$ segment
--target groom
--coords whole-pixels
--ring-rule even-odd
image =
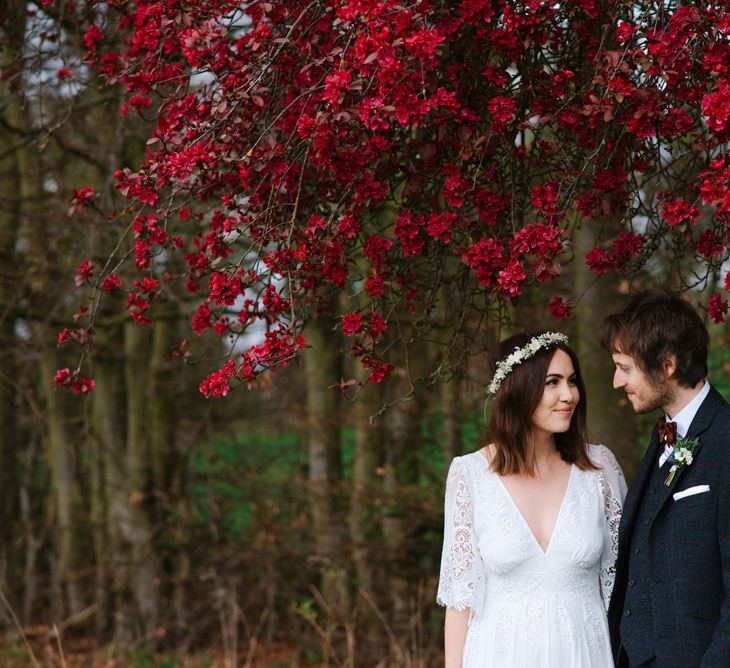
[[[626,500],[620,527],[615,584],[609,610],[609,623],[617,668],[727,668],[730,664],[730,406],[706,380],[709,337],[701,318],[687,302],[662,290],[652,290],[631,295],[620,308],[605,318],[599,328],[599,341],[612,355],[615,366],[613,387],[624,391],[637,414],[661,410],[663,416],[655,428]]]

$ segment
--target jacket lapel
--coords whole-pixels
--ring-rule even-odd
[[[686,434],[686,438],[699,438],[699,443],[693,454],[693,463],[677,469],[670,484],[662,484],[656,492],[660,495],[657,510],[657,514],[672,493],[685,471],[691,466],[696,465],[696,460],[702,446],[701,434],[706,431],[711,424],[714,417],[717,411],[724,402],[724,400],[717,390],[711,386],[710,391],[698,410]],[[669,467],[667,467],[667,476],[669,473]]]

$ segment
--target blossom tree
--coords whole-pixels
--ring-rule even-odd
[[[730,16],[723,2],[684,5],[677,2],[430,0],[398,3],[375,0],[283,0],[276,2],[114,0],[105,3],[66,2],[65,11],[82,25],[87,65],[128,91],[122,114],[139,114],[155,122],[142,164],[120,166],[115,183],[126,203],[120,231],[132,237],[113,258],[87,258],[77,269],[77,281],[90,289],[88,307],[64,338],[91,346],[95,309],[108,292],[125,294],[131,319],[150,325],[150,303],[166,298],[177,280],[195,297],[192,330],[222,335],[231,345],[228,360],[199,385],[205,396],[223,396],[234,386],[292,361],[306,345],[301,328],[310,319],[333,312],[350,349],[375,384],[388,379],[391,368],[382,356],[400,315],[409,315],[415,337],[425,337],[439,319],[461,336],[486,312],[498,317],[530,285],[544,285],[544,305],[558,319],[569,317],[577,296],[549,288],[568,261],[585,262],[597,275],[614,271],[629,276],[659,260],[685,267],[679,281],[686,287],[710,287],[708,317],[722,323],[728,310],[728,282],[716,288],[728,251],[730,168],[726,147],[730,133]],[[577,229],[589,219],[602,229],[591,251],[576,258],[573,241]],[[235,342],[256,326],[266,329],[262,340],[242,351]],[[88,391],[79,370],[59,374],[57,383]],[[93,191],[78,191],[71,209],[82,209]],[[184,272],[170,270],[174,253],[184,258]],[[117,269],[129,257],[137,277]],[[449,287],[448,304],[438,304],[444,285]]]

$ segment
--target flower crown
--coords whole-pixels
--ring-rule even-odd
[[[512,372],[514,368],[526,360],[532,357],[543,348],[548,348],[557,343],[561,343],[567,345],[569,340],[565,334],[554,332],[547,332],[533,337],[525,346],[516,348],[511,354],[497,364],[495,372],[487,391],[489,395],[495,395],[504,379]]]

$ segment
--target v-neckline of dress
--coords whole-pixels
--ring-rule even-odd
[[[485,453],[478,451],[479,456],[483,459],[489,472],[495,476],[501,489],[525,528],[531,539],[542,555],[548,555],[555,536],[558,531],[565,506],[571,487],[575,465],[571,463],[569,477],[566,486],[550,537],[545,549],[543,549],[523,513],[499,475],[491,469],[491,464],[487,458]]]

